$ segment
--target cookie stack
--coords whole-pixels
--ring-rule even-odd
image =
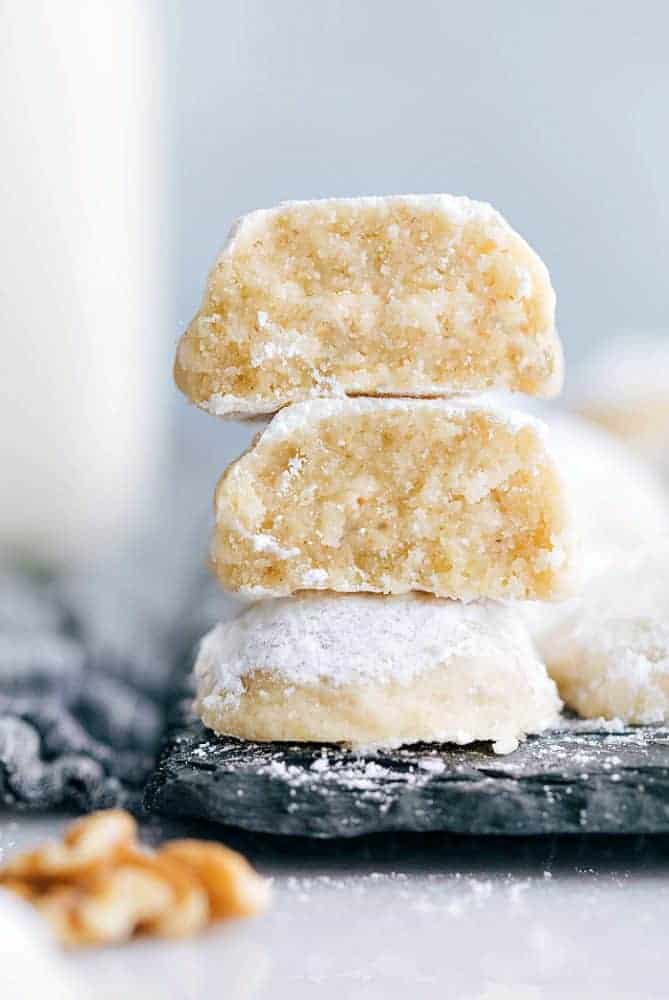
[[[511,750],[524,735],[554,725],[560,705],[555,687],[538,658],[513,602],[566,598],[572,587],[572,540],[563,491],[539,422],[473,394],[505,389],[540,396],[556,395],[562,382],[561,350],[554,328],[554,295],[542,261],[491,207],[465,198],[437,195],[296,202],[252,213],[238,222],[210,275],[203,305],[179,345],[175,370],[177,385],[198,405],[217,416],[276,414],[249,450],[226,470],[216,491],[212,564],[224,587],[253,601],[234,621],[219,625],[202,642],[196,666],[199,711],[206,725],[218,732],[254,740],[307,740],[390,746],[419,741],[457,742],[491,740],[499,753]]]

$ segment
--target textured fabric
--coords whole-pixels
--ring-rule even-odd
[[[3,573],[0,577],[0,802],[29,808],[70,807],[85,811],[118,804],[138,808],[145,783],[155,761],[163,725],[163,702],[168,694],[174,667],[171,634],[153,610],[144,606],[140,596],[101,574],[44,581],[24,573]]]

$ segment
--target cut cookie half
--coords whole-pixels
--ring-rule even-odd
[[[556,725],[561,705],[555,687],[535,653],[524,625],[513,608],[488,602],[464,604],[423,595],[383,598],[371,595],[302,594],[299,598],[257,602],[230,622],[217,626],[202,642],[196,665],[197,709],[206,725],[219,733],[254,740],[342,742],[354,745],[395,746],[422,741],[465,743],[492,740],[498,753],[510,752],[524,736]]]
[[[247,453],[229,467],[216,489],[216,525],[211,552],[213,565],[224,587],[256,597],[287,595],[303,589],[400,593],[416,590],[467,601],[481,597],[545,600],[569,596],[573,582],[571,529],[560,480],[545,444],[542,425],[526,415],[496,409],[474,401],[349,399],[311,401],[282,409]]]
[[[290,202],[246,215],[237,223],[210,274],[202,306],[179,344],[174,375],[180,389],[199,406],[219,416],[270,413],[289,403],[319,396],[378,395],[429,397],[500,388],[548,397],[558,393],[562,383],[562,352],[554,326],[555,297],[546,268],[538,256],[490,205],[445,194]]]

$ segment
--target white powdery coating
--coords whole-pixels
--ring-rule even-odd
[[[531,414],[490,403],[481,395],[434,399],[370,397],[321,398],[294,403],[281,409],[272,420],[262,434],[261,440],[263,444],[290,436],[293,432],[304,430],[321,421],[340,416],[346,417],[385,412],[403,412],[408,414],[435,411],[449,419],[461,419],[473,414],[483,414],[515,433],[529,425],[544,440],[547,432],[546,425]]]
[[[601,557],[612,551],[634,552],[639,546],[665,534],[669,535],[669,493],[662,478],[627,446],[608,432],[574,415],[561,413],[548,417],[548,430],[553,458],[560,469],[574,514],[578,532],[588,558],[592,552]]]
[[[560,413],[546,415],[552,457],[561,474],[580,546],[584,594],[587,601],[589,582],[608,573],[612,581],[618,581],[636,552],[663,538],[669,538],[669,491],[660,475],[624,443],[605,430],[575,415]],[[541,642],[541,636],[569,617],[582,603],[576,598],[560,603],[529,602],[523,605],[523,615],[535,638]]]
[[[439,401],[445,399],[452,403],[457,400],[480,399],[480,390],[467,391],[463,389],[456,394],[445,393],[444,384],[422,384],[419,392],[414,393],[408,392],[384,391],[378,395],[358,393],[346,388],[334,377],[328,377],[326,381],[319,377],[315,369],[313,373],[318,383],[310,389],[302,390],[305,394],[306,399],[299,402],[323,399],[334,400],[356,398],[367,398],[371,400],[383,399],[399,401]],[[215,393],[201,407],[212,415],[249,421],[255,420],[267,422],[276,414],[281,411],[276,402],[271,402],[256,394],[243,397],[230,394]],[[299,403],[286,404],[284,408]],[[488,408],[487,395],[484,404]]]
[[[562,689],[565,700],[583,716],[597,715],[618,716],[627,721],[642,723],[666,721],[669,717],[669,536],[658,540],[652,548],[644,548],[590,581],[581,600],[572,603],[571,614],[541,638],[541,647],[551,674]]]
[[[232,253],[237,242],[243,240],[251,242],[265,231],[268,224],[273,218],[294,207],[317,208],[331,212],[331,220],[335,222],[339,208],[364,209],[372,208],[389,209],[394,206],[399,206],[432,212],[446,217],[454,224],[463,226],[472,221],[497,223],[510,230],[512,229],[501,214],[488,203],[450,194],[408,194],[385,196],[371,196],[306,200],[289,200],[267,209],[258,209],[239,218],[232,224],[222,253]],[[548,282],[548,272],[543,265]]]
[[[223,416],[227,418],[244,420],[258,416],[266,416],[276,412],[276,405],[263,400],[257,396],[241,397],[230,394],[214,393],[207,402],[202,404],[202,408],[214,416]]]
[[[294,547],[286,548],[279,545],[274,537],[263,533],[249,534],[253,547],[258,552],[263,552],[271,554],[280,559],[289,559],[300,554],[300,550]]]
[[[269,670],[283,678],[287,684],[311,685],[323,682],[336,686],[394,681],[407,686],[418,674],[462,657],[507,658],[532,663],[544,678],[542,665],[534,653],[525,627],[516,611],[507,605],[484,601],[467,604],[418,594],[384,597],[362,594],[303,593],[295,597],[261,601],[249,607],[233,620],[215,627],[202,641],[196,665],[196,675],[212,677],[216,688],[214,697],[226,697],[226,707],[234,708],[243,692],[243,678],[257,670]]]

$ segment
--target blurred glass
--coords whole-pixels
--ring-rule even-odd
[[[60,561],[85,557],[132,533],[147,515],[165,452],[168,380],[165,351],[172,351],[168,294],[169,241],[165,235],[166,125],[160,114],[165,59],[161,20],[153,3],[89,0],[85,3],[24,0],[2,4],[0,75],[2,94],[2,250],[3,294],[0,309],[4,350],[0,376],[0,467],[4,473],[0,498],[0,546]]]

